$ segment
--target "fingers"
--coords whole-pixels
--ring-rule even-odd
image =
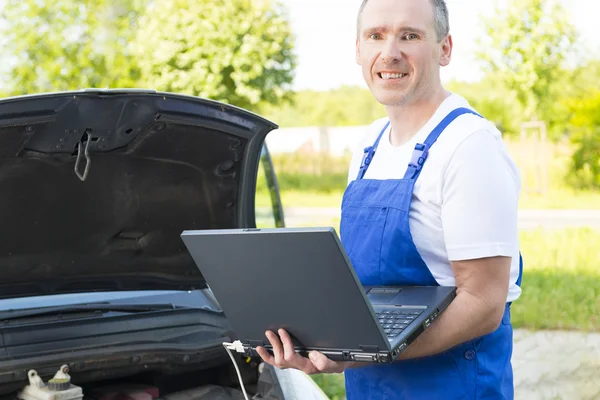
[[[284,329],[280,329],[279,334],[283,345],[284,351],[284,359],[286,364],[293,368],[298,369],[308,374],[316,373],[317,372],[310,360],[296,353],[292,340],[288,333]]]
[[[321,373],[342,373],[344,370],[344,364],[333,361],[328,358],[323,354],[317,351],[313,351],[309,353],[309,358],[315,368]]]
[[[257,352],[263,361],[280,369],[294,368],[302,371],[307,374],[326,373],[342,373],[345,368],[345,364],[332,361],[323,354],[315,351],[310,352],[309,358],[302,357],[295,351],[293,343],[288,333],[282,329],[278,330],[279,336],[269,330],[265,334],[273,349],[273,356],[262,346],[257,347]]]
[[[283,346],[279,338],[276,334],[271,331],[267,331],[266,336],[270,343],[272,347],[275,363],[278,366],[283,364],[284,359],[284,355]]]
[[[286,361],[291,361],[298,356],[300,357],[295,351],[292,340],[288,333],[284,329],[280,329],[279,332],[280,337],[283,344],[284,353],[284,357]]]
[[[259,345],[256,349],[256,350],[258,354],[264,362],[271,365],[275,365],[275,360],[273,356],[263,347]]]
[[[308,374],[312,374],[318,372],[310,360],[301,356],[295,351],[293,343],[290,336],[285,330],[282,329],[278,331],[280,336],[278,336],[274,333],[268,330],[265,334],[273,349],[273,356],[263,347],[257,347],[257,352],[264,362],[275,366],[280,369],[294,368],[302,371]]]
[[[258,354],[264,362],[274,366],[278,366],[283,356],[281,355],[282,351],[282,347],[280,342],[276,335],[272,331],[267,331],[265,334],[271,345],[273,349],[273,356],[262,346],[257,346],[256,350]]]

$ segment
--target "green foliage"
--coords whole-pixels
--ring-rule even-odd
[[[312,379],[316,382],[330,400],[344,400],[346,395],[344,378],[343,374],[319,374],[317,375],[311,375]]]
[[[9,86],[7,94],[14,95],[88,88],[121,88],[140,87],[203,96],[256,111],[262,103],[276,103],[287,97],[296,64],[290,27],[282,6],[274,0],[228,0],[216,3],[187,0],[82,0],[7,0],[0,19],[0,44],[4,45],[7,62],[1,71]]]
[[[582,95],[598,92],[600,91],[600,59],[592,59],[592,60],[582,64],[574,68],[564,75],[567,79],[563,88],[563,97],[576,98]]]
[[[514,136],[520,134],[520,127],[518,122],[523,120],[523,113],[522,108],[516,98],[515,92],[507,88],[499,78],[493,74],[489,74],[479,82],[471,83],[452,81],[446,85],[447,89],[464,97],[480,113],[487,119],[496,124],[497,128],[506,136]]]
[[[572,168],[573,174],[569,176],[568,182],[573,186],[577,188],[590,189],[600,189],[600,128],[596,128],[592,130],[586,130],[573,135],[573,141],[577,148],[573,155]]]
[[[264,115],[282,127],[321,126],[347,126],[366,125],[381,117],[385,116],[385,109],[381,104],[377,103],[368,89],[357,87],[343,86],[337,89],[326,92],[318,92],[309,90],[297,92],[291,103],[279,108],[271,107],[264,109]]]
[[[139,76],[135,58],[131,56],[128,44],[137,28],[136,22],[143,7],[144,1],[90,0],[79,1],[67,0],[6,0],[1,16],[0,35],[5,43],[5,58],[11,62],[5,75],[10,85],[8,91],[10,95],[30,94],[40,92],[69,90],[91,87],[132,87]]]
[[[551,133],[554,139],[561,136],[566,137],[570,136],[582,126],[586,126],[591,127],[591,124],[583,124],[573,120],[574,116],[577,120],[578,106],[580,101],[586,99],[593,98],[596,93],[600,92],[600,60],[595,59],[590,61],[569,69],[562,71],[554,83],[555,91],[549,101],[552,105],[550,112],[546,112],[545,118],[547,122],[551,127]]]
[[[290,26],[281,4],[268,0],[227,0],[219,2],[212,2],[185,0],[156,0],[146,15],[141,18],[136,38],[135,52],[141,66],[144,85],[160,90],[195,95],[233,104],[239,107],[255,110],[263,103],[277,103],[288,94],[296,62],[293,52],[293,42]]]
[[[568,19],[568,14],[559,3],[548,0],[511,0],[505,8],[497,10],[492,17],[485,19],[485,32],[479,42],[480,47],[478,54],[486,71],[491,72],[516,94],[516,98],[522,107],[526,119],[542,119],[552,124],[555,107],[555,100],[559,96],[562,85],[565,62],[569,57],[577,37],[575,29]]]
[[[568,177],[568,182],[574,187],[588,189],[600,189],[600,89],[597,92],[583,99],[574,99],[569,102],[572,113],[572,117],[571,122],[575,129],[571,137],[571,140],[575,147],[570,168],[571,172]]]

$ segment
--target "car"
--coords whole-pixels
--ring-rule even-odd
[[[285,226],[275,174],[264,138],[278,125],[244,109],[204,98],[142,89],[87,89],[65,92],[36,94],[0,99],[0,385],[0,398],[64,400],[83,397],[104,400],[122,398],[178,400],[187,399],[243,399],[245,390],[252,399],[327,399],[311,378],[298,371],[278,369],[236,353],[234,357],[240,376],[222,344],[238,338],[180,237],[184,230],[256,227],[255,197],[257,184],[269,188],[272,202],[270,221],[262,214],[262,226]]]

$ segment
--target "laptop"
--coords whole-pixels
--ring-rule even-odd
[[[264,332],[271,330],[276,333],[279,328],[284,328],[291,336],[296,352],[304,356],[313,350],[321,352],[334,361],[350,361],[380,363],[390,363],[443,312],[456,295],[456,287],[396,287],[362,286],[335,230],[331,227],[311,228],[267,228],[185,231],[180,235],[184,243],[242,344],[246,355],[257,358],[256,346],[264,346],[272,355],[272,348]]]

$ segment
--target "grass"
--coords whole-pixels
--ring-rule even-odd
[[[558,189],[548,193],[547,195],[529,194],[523,194],[520,200],[519,205],[520,209],[596,209],[600,208],[600,192],[577,192],[564,189]],[[339,208],[343,194],[342,190],[327,192],[314,191],[310,192],[283,188],[280,193],[281,199],[285,207],[328,207]],[[261,191],[257,193],[256,200],[257,207],[270,207],[270,199],[265,191]]]
[[[512,319],[514,327],[534,329],[559,329],[593,331],[600,331],[600,231],[584,228],[553,231],[534,230],[520,232],[521,245],[524,261],[523,294],[513,305]]]
[[[344,376],[341,374],[321,374],[317,375],[311,375],[312,378],[328,397],[332,400],[341,400],[345,399],[345,387]]]
[[[327,193],[328,192],[308,192],[292,190],[284,190],[280,191],[281,200],[285,207],[340,207],[343,192],[339,191]],[[262,191],[257,193],[256,200],[256,207],[270,207],[271,204],[269,195],[266,192]]]

